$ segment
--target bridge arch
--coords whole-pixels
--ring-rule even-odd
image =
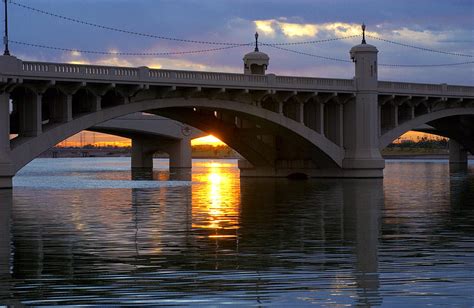
[[[344,150],[320,134],[298,122],[288,118],[281,114],[256,106],[236,101],[210,99],[206,98],[192,98],[188,99],[179,97],[147,100],[118,104],[80,116],[69,121],[50,127],[35,138],[18,138],[11,141],[11,155],[13,159],[14,171],[17,172],[32,160],[46,150],[81,131],[86,130],[96,125],[118,117],[137,112],[150,112],[158,114],[164,114],[203,130],[209,130],[209,126],[187,118],[181,119],[178,111],[195,112],[198,108],[212,112],[214,116],[219,112],[231,112],[247,119],[258,119],[264,126],[269,125],[274,129],[285,134],[289,139],[296,138],[302,140],[311,147],[311,151],[319,158],[324,159],[324,163],[336,168],[341,166],[344,154]],[[252,163],[259,161],[250,154],[251,150],[238,143],[238,137],[231,141],[226,134],[219,135],[219,130],[216,134],[237,151],[247,158]]]
[[[446,119],[451,117],[468,116],[474,116],[474,107],[465,107],[463,108],[450,108],[432,112],[423,114],[412,119],[404,122],[396,127],[388,131],[381,136],[379,140],[379,149],[382,150],[398,138],[404,134],[419,127],[424,124],[429,124],[438,120]],[[457,141],[462,142],[462,139]],[[449,136],[453,138],[455,136]]]

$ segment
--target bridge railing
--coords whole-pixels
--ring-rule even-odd
[[[21,63],[21,70],[20,74],[24,76],[30,76],[52,78],[69,78],[91,80],[123,81],[128,82],[174,83],[181,84],[192,85],[239,86],[257,87],[273,87],[291,90],[297,89],[309,91],[320,90],[343,91],[347,91],[351,92],[355,90],[353,80],[349,79],[339,79],[281,76],[276,76],[272,74],[266,75],[250,75],[230,73],[187,71],[173,70],[151,69],[145,67],[131,68],[103,66],[34,62],[25,61]]]
[[[378,86],[380,92],[385,93],[401,94],[414,95],[474,95],[474,87],[466,86],[456,86],[444,84],[433,84],[413,83],[393,82],[379,81]]]
[[[13,75],[50,78],[65,78],[112,82],[116,81],[138,83],[146,82],[155,83],[193,85],[232,87],[273,88],[284,90],[319,91],[339,91],[352,92],[356,90],[354,81],[350,79],[319,78],[267,75],[251,75],[228,73],[153,69],[146,67],[133,68],[74,64],[35,62],[18,60],[18,68],[14,71],[8,72]],[[412,83],[379,81],[379,91],[383,93],[401,95],[414,95],[469,96],[474,95],[474,87],[442,84],[434,84]]]

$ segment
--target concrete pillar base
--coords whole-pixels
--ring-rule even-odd
[[[449,170],[451,173],[466,172],[467,172],[469,168],[467,163],[450,163],[449,166]]]
[[[191,181],[192,179],[192,168],[182,168],[170,167],[170,173],[169,179],[172,181]]]
[[[131,168],[148,168],[153,169],[153,155],[156,150],[149,142],[143,140],[137,139],[132,139],[131,163]]]
[[[383,168],[369,168],[347,169],[337,168],[325,169],[289,167],[276,166],[260,167],[255,167],[246,161],[239,161],[240,176],[244,178],[247,177],[274,177],[287,178],[383,178]]]
[[[142,168],[132,167],[131,170],[131,177],[133,181],[149,181],[153,180],[153,168]]]
[[[466,149],[460,144],[451,138],[449,141],[449,163],[455,165],[462,166],[460,165],[465,165],[467,169],[468,161],[468,153]]]
[[[13,186],[13,180],[12,182],[13,177],[7,176],[0,176],[0,189],[11,189]]]
[[[192,168],[192,152],[191,143],[189,139],[182,139],[184,140],[177,141],[171,144],[167,147],[166,151],[169,155],[170,159],[169,165],[170,169],[181,168]]]

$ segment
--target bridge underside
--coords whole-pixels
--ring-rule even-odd
[[[449,138],[449,162],[452,167],[465,169],[467,167],[468,159],[468,153],[474,154],[474,115],[463,115],[461,116],[454,116],[435,120],[427,123],[429,126],[427,127],[416,129],[416,131],[433,134],[444,137]]]
[[[239,161],[239,166],[242,177],[282,177],[295,176],[318,177],[340,177],[344,175],[339,165],[319,148],[300,135],[274,122],[269,121],[264,118],[244,113],[222,109],[210,108],[178,108],[171,108],[157,109],[149,112],[188,124],[217,137],[242,155],[245,159]]]

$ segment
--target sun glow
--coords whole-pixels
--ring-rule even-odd
[[[226,145],[222,141],[212,135],[208,135],[210,136],[207,136],[199,138],[192,140],[192,145],[208,145],[217,146]]]
[[[199,229],[210,230],[208,237],[213,239],[226,238],[234,238],[236,235],[235,231],[238,229],[239,205],[240,188],[238,184],[238,179],[233,172],[229,172],[227,163],[215,162],[206,162],[202,165],[207,168],[208,172],[204,173],[197,173],[193,175],[193,181],[201,184],[197,185],[193,185],[192,199],[193,209],[193,227]]]

